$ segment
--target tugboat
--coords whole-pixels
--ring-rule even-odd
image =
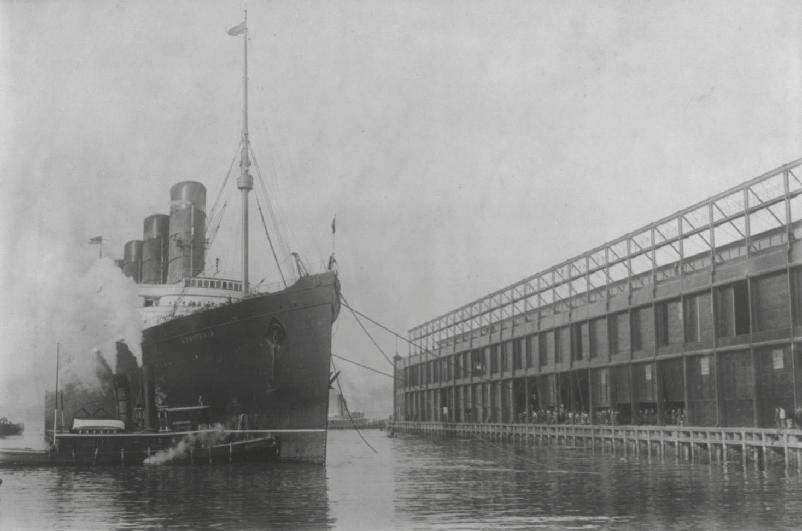
[[[24,423],[13,423],[5,417],[1,417],[0,420],[0,437],[19,435],[23,432],[24,428]]]

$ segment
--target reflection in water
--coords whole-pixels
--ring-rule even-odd
[[[577,448],[570,449],[479,441],[440,439],[401,435],[391,440],[381,431],[364,432],[378,454],[365,447],[354,432],[340,429],[329,434],[329,462],[325,468],[292,464],[77,468],[0,468],[0,528],[185,527],[253,528],[428,529],[504,528],[585,529],[685,529],[689,528],[756,529],[797,526],[802,520],[802,475],[779,466],[761,470],[738,463],[691,463],[674,457],[634,456]]]

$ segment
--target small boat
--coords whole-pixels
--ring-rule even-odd
[[[15,435],[19,435],[23,432],[24,428],[24,423],[13,423],[9,421],[5,416],[0,419],[0,437],[4,436]]]

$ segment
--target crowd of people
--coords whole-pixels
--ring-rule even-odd
[[[532,408],[528,419],[526,412],[521,412],[518,417],[520,422],[527,422],[535,424],[623,425],[632,423],[627,407],[620,409],[607,407],[598,409],[592,414],[583,409],[576,411],[567,408],[562,404],[556,407],[538,408]],[[638,410],[635,423],[645,425],[669,425],[684,426],[688,425],[688,418],[685,408],[681,407],[665,408],[661,423],[655,408],[647,407]],[[774,410],[774,418],[777,429],[790,428],[802,429],[802,407],[797,408],[791,415],[781,406],[777,406]]]
[[[583,424],[618,425],[630,423],[629,412],[613,408],[599,408],[592,414],[583,409],[578,411],[570,410],[562,404],[557,407],[539,408],[533,408],[528,419],[526,412],[522,412],[519,416],[520,421],[538,424]],[[684,408],[672,408],[665,411],[663,418],[664,424],[677,425],[682,426],[687,425],[687,416]],[[656,408],[643,408],[638,410],[637,424],[659,425]]]
[[[777,406],[774,411],[775,419],[775,424],[778,430],[784,428],[795,428],[799,429],[802,428],[802,407],[796,408],[796,409],[791,416],[786,412],[785,408],[781,406]]]

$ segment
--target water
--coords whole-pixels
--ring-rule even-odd
[[[115,529],[155,527],[238,529],[290,528],[335,529],[699,529],[777,529],[802,527],[802,474],[777,464],[757,471],[752,464],[688,463],[669,454],[664,460],[575,448],[560,448],[480,441],[427,438],[400,434],[389,439],[384,431],[370,430],[363,432],[377,454],[364,445],[354,431],[330,431],[327,467],[285,464],[141,467],[32,468],[0,467],[0,529]],[[0,442],[5,447],[31,445],[38,434],[29,431],[24,440],[9,438]]]

